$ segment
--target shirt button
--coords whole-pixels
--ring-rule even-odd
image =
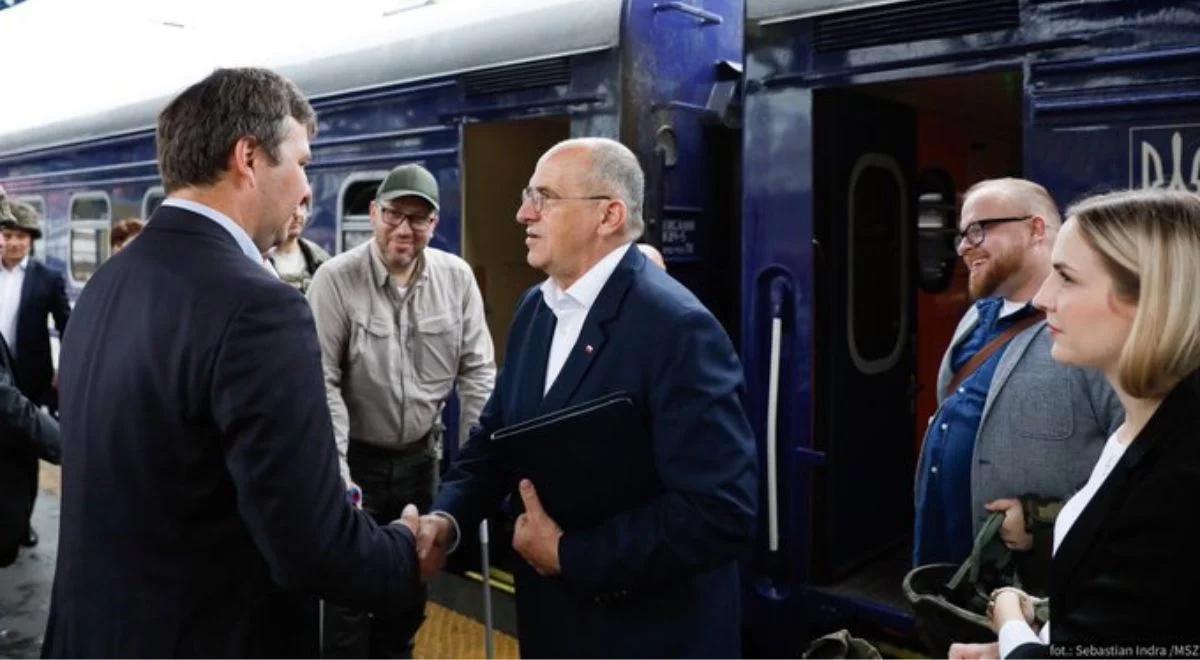
[[[933,466],[932,468],[931,466],[931,473],[936,474],[938,473],[938,468],[937,466]]]
[[[948,423],[943,423],[940,425],[940,429],[943,431],[949,430],[948,429]]]
[[[961,394],[965,393],[965,387],[959,387],[957,391],[957,393]]]

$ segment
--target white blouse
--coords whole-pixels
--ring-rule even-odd
[[[1128,447],[1117,440],[1116,432],[1108,440],[1086,484],[1066,502],[1055,521],[1053,543],[1053,552],[1056,553],[1062,541],[1111,472]],[[1035,633],[1031,627],[1024,621],[1013,620],[1006,623],[999,632],[1000,657],[1006,658],[1019,646],[1026,643],[1049,644],[1050,622],[1043,626],[1039,633]]]

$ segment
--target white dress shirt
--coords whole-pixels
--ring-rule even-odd
[[[29,260],[29,256],[25,256],[13,269],[9,270],[0,263],[0,333],[9,347],[11,354],[16,358],[17,348],[16,341],[17,321],[20,307],[22,286],[24,281],[25,273]]]
[[[1069,531],[1109,475],[1128,447],[1117,440],[1115,432],[1108,440],[1086,484],[1066,502],[1055,520],[1053,541],[1054,554]],[[1019,646],[1026,643],[1049,644],[1050,622],[1046,623],[1039,632],[1035,633],[1025,621],[1012,620],[1004,624],[999,633],[1000,656],[1005,659]]]
[[[613,250],[593,266],[565,291],[561,290],[551,277],[540,286],[544,300],[557,319],[548,359],[543,394],[547,393],[563,367],[582,330],[584,322],[597,297],[631,244],[627,243]]]
[[[201,215],[211,220],[225,229],[234,239],[243,253],[261,267],[265,268],[274,272],[269,266],[265,266],[263,257],[245,229],[223,213],[201,203],[177,198],[168,198],[161,205],[184,209]]]

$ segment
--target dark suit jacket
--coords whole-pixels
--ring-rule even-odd
[[[1200,590],[1200,530],[1194,514],[1200,495],[1200,379],[1195,374],[1173,390],[1130,446],[1062,541],[1051,564],[1050,615],[1052,645],[1065,647],[1067,655],[1077,655],[1075,644],[1101,646],[1151,644],[1200,644],[1200,627],[1196,620],[1196,597]],[[1029,643],[1014,650],[1012,657],[1052,657],[1047,647]],[[1099,652],[1104,656],[1122,654]]]
[[[348,504],[339,474],[314,325],[304,297],[245,256],[222,226],[191,212],[163,205],[139,238],[100,268],[79,297],[72,323],[81,330],[65,334],[60,373],[64,463],[60,545],[44,655],[73,657],[262,656],[313,655],[317,649],[297,645],[297,635],[315,624],[300,617],[313,594],[364,610],[399,613],[411,608],[420,591],[412,535],[400,526],[380,527]]]
[[[54,411],[57,407],[57,398],[52,385],[54,372],[52,362],[47,319],[52,316],[58,333],[63,336],[71,312],[62,274],[31,258],[28,263],[21,291],[21,297],[17,320],[17,334],[14,370],[18,385],[35,404],[48,406]]]
[[[536,286],[524,295],[512,324],[505,365],[475,433],[444,480],[434,507],[454,515],[465,533],[475,528],[514,487],[517,475],[505,474],[488,436],[498,428],[616,391],[629,392],[648,425],[663,491],[659,496],[594,528],[566,532],[559,545],[562,577],[544,578],[520,561],[517,576],[518,629],[522,657],[667,657],[740,655],[740,597],[735,559],[750,546],[755,528],[756,474],[753,438],[741,405],[742,373],[735,351],[720,325],[689,291],[646,260],[637,249],[629,249],[601,291],[559,376],[543,399],[547,357],[556,320]]]
[[[16,386],[12,371],[12,359],[4,339],[0,336],[0,567],[9,565],[16,559],[19,543],[25,537],[33,502],[28,493],[36,488],[39,457],[54,463],[60,461],[59,424],[25,397]]]

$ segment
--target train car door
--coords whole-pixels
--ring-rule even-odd
[[[915,200],[912,194],[916,148],[916,113],[909,107],[843,90],[818,90],[814,95],[815,274],[817,309],[815,360],[816,370],[815,441],[828,460],[818,475],[815,503],[814,569],[817,579],[835,580],[889,549],[896,549],[911,531],[913,459],[912,443],[913,415],[912,401],[914,288],[911,283]]]

